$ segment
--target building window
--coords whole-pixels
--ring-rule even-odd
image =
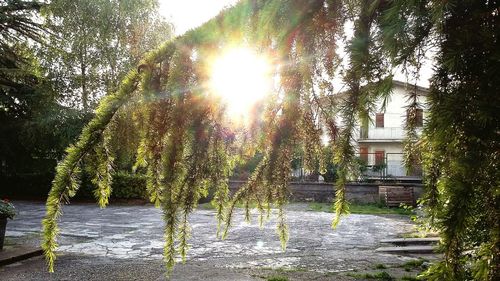
[[[377,113],[376,116],[376,127],[379,128],[383,128],[384,126],[384,114],[382,113]]]
[[[360,148],[359,146],[360,154],[360,158],[363,164],[366,165],[368,162],[368,147],[361,146]]]
[[[385,151],[381,150],[376,150],[375,153],[375,165],[383,165],[385,162]]]
[[[415,126],[418,127],[423,127],[423,109],[415,109]],[[412,116],[411,115],[411,110],[408,110],[407,113],[407,120],[411,120]]]

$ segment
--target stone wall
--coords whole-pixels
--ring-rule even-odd
[[[296,202],[332,202],[335,196],[335,191],[332,183],[299,182],[292,182],[289,187],[289,190],[291,195],[290,200]],[[387,186],[387,183],[382,184],[370,183],[351,183],[346,186],[346,195],[348,200],[352,202],[365,203],[375,203],[379,202],[379,185]],[[414,198],[421,198],[423,188],[421,184],[399,184],[394,185],[401,186],[412,186],[414,191]],[[229,187],[232,194],[245,182],[243,181],[230,181]]]

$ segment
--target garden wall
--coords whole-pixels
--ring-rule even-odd
[[[49,191],[53,174],[41,174],[39,175],[29,175],[4,177],[0,177],[0,198],[23,199],[45,199]],[[296,202],[332,202],[335,195],[333,184],[329,183],[305,182],[292,182],[289,187],[291,196],[290,200]],[[129,175],[125,173],[119,173],[114,176],[112,199],[133,199],[146,198],[145,185],[145,176]],[[363,203],[375,203],[379,202],[379,186],[387,186],[392,184],[384,183],[351,183],[346,186],[346,195],[349,201]],[[93,198],[92,192],[94,187],[84,181],[78,193],[77,198]],[[424,189],[421,184],[409,183],[407,184],[397,183],[396,186],[413,186],[414,198],[419,199]],[[236,181],[230,181],[229,187],[232,194],[246,181]],[[212,195],[199,201],[203,202],[210,202]]]
[[[335,196],[335,191],[332,183],[299,182],[292,182],[289,187],[289,189],[291,196],[290,200],[296,202],[332,202]],[[346,195],[348,200],[352,202],[365,203],[375,203],[379,202],[379,186],[387,186],[392,184],[384,183],[351,183],[346,186]],[[398,183],[394,186],[409,186],[413,187],[414,197],[417,199],[421,197],[423,190],[423,186],[420,184],[410,183],[412,184]],[[245,182],[243,181],[230,181],[229,187],[232,194]]]

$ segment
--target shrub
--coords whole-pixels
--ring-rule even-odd
[[[113,176],[112,191],[112,198],[129,199],[142,199],[147,198],[147,195],[145,187],[146,185],[146,177],[143,175],[135,174],[131,174],[124,172],[118,172]]]
[[[13,219],[16,214],[15,207],[7,200],[0,200],[0,217],[6,217],[12,219]]]
[[[45,174],[23,174],[3,176],[0,179],[4,183],[7,188],[2,188],[0,194],[0,198],[5,197],[14,198],[31,199],[46,198],[50,189],[50,185],[54,175],[50,172]],[[146,179],[144,175],[136,174],[132,174],[125,172],[118,172],[113,176],[112,191],[111,198],[120,199],[140,199],[147,198],[145,189],[146,183]],[[95,187],[91,182],[89,175],[84,172],[81,178],[82,182],[78,193],[76,199],[86,199],[93,198],[93,191]]]
[[[0,180],[3,186],[0,190],[0,198],[8,197],[9,198],[26,198],[30,199],[37,198],[46,198],[48,193],[50,189],[50,185],[54,175],[53,173],[47,173],[43,174],[26,174],[8,175],[4,175],[0,176]]]
[[[288,277],[284,276],[274,275],[276,276],[271,276],[266,279],[268,281],[287,281],[289,280]]]

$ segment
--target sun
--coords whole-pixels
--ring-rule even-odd
[[[243,47],[229,49],[223,52],[219,57],[215,58],[211,66],[210,73],[210,87],[213,93],[220,98],[225,105],[227,114],[233,119],[246,119],[252,107],[258,102],[262,100],[269,94],[272,84],[272,67],[265,55],[260,54],[251,49]]]

